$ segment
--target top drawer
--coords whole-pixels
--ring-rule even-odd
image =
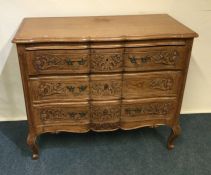
[[[125,66],[125,71],[138,71],[155,70],[176,69],[182,69],[184,68],[186,64],[185,64],[188,52],[185,46],[161,46],[161,47],[131,48],[127,48],[126,47],[124,56]]]
[[[120,44],[118,48],[92,48],[92,45],[90,49],[70,50],[72,49],[62,50],[56,50],[52,49],[44,50],[36,50],[26,51],[26,59],[28,70],[29,75],[50,74],[60,74],[83,73],[98,73],[115,72],[119,72],[126,71],[124,72],[137,71],[162,70],[173,69],[182,69],[185,67],[187,54],[188,54],[187,47],[183,46],[171,46],[137,47],[123,47],[125,46]],[[113,47],[110,44],[109,47]]]
[[[42,74],[57,74],[62,73],[60,74],[67,73],[88,73],[89,71],[89,57],[90,57],[88,48],[83,50],[47,50],[27,51],[26,54],[27,58],[26,58],[28,69],[29,75]]]

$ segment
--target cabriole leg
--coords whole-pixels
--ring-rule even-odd
[[[174,143],[173,143],[176,138],[181,134],[181,128],[179,124],[176,124],[176,125],[172,127],[172,130],[170,135],[168,139],[167,146],[169,150],[173,149],[174,147]]]
[[[37,143],[36,144],[37,135],[36,135],[33,133],[29,132],[28,135],[27,139],[27,143],[30,148],[32,152],[32,159],[35,160],[39,158],[39,149]]]

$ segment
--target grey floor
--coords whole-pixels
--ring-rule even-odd
[[[170,151],[166,150],[166,141],[171,129],[167,127],[163,126],[155,129],[145,128],[129,131],[120,131],[104,133],[96,133],[92,132],[84,134],[80,134],[62,133],[57,135],[49,134],[42,135],[39,139],[39,143],[41,150],[40,160],[35,161],[31,160],[31,155],[25,143],[27,132],[27,128],[26,121],[10,122],[0,122],[0,175],[71,175],[160,175],[211,175],[211,114],[190,114],[188,115],[182,115],[181,120],[182,130],[182,134],[176,141],[176,146],[174,150]]]

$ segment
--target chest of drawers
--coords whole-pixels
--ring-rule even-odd
[[[63,131],[80,133],[91,131],[113,131],[119,129],[128,130],[147,126],[154,127],[161,125],[167,125],[172,128],[172,132],[169,137],[167,145],[169,149],[174,148],[173,141],[181,132],[179,121],[179,117],[185,83],[193,40],[198,35],[191,30],[167,15],[160,15],[142,15],[120,16],[88,17],[32,18],[28,18],[24,19],[16,35],[13,40],[17,47],[26,105],[29,128],[29,132],[27,142],[32,151],[34,159],[38,158],[38,147],[36,141],[37,136],[43,133],[50,132],[55,133]]]

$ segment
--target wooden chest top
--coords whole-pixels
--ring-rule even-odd
[[[152,15],[139,15],[117,16],[101,16],[79,17],[53,17],[31,18],[26,18],[23,20],[21,25],[13,40],[14,43],[26,43],[49,42],[77,42],[100,41],[113,41],[136,40],[156,39],[171,38],[191,38],[199,36],[190,29],[166,14],[154,14]]]

